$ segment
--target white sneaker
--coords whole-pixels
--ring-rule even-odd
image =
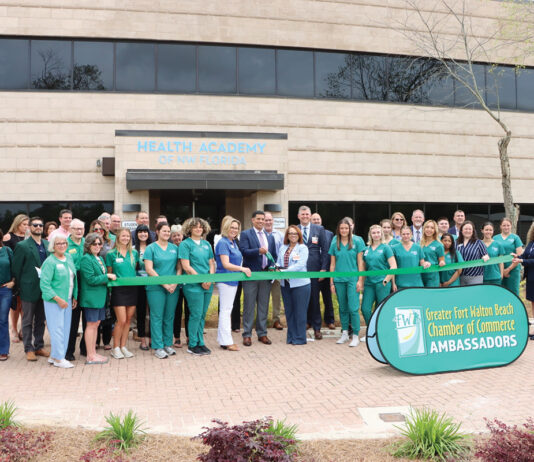
[[[353,335],[353,337],[351,343],[350,342],[349,347],[356,347],[360,344],[360,340],[357,335]]]
[[[361,336],[360,341],[365,343],[366,341],[366,337],[362,337]]]
[[[348,332],[347,330],[343,330],[342,333],[341,337],[338,339],[336,343],[338,344],[342,344],[348,341],[349,339]]]
[[[176,351],[171,347],[170,346],[166,346],[165,345],[164,350],[169,356],[176,355]]]
[[[116,347],[111,350],[111,356],[115,358],[116,359],[124,359],[125,357],[121,351],[122,350],[118,347]]]
[[[155,353],[153,354],[159,359],[164,359],[168,357],[168,355],[165,350],[160,348],[161,349],[156,349]]]
[[[54,358],[53,360],[50,356],[47,360],[49,364],[53,364],[55,363]]]
[[[130,358],[134,357],[134,354],[129,351],[126,347],[122,347],[120,350],[122,353],[124,358]]]
[[[72,363],[65,359],[63,359],[57,362],[53,362],[53,364],[55,367],[64,368],[73,368],[74,366]]]

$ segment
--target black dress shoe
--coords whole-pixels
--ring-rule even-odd
[[[529,335],[530,340],[534,340],[534,333],[533,335]]]
[[[65,357],[65,359],[69,361],[73,361],[75,360],[75,356],[72,354],[66,354]]]

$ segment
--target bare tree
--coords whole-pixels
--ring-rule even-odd
[[[417,49],[419,54],[429,57],[439,62],[441,66],[440,70],[454,80],[457,88],[462,88],[469,96],[465,106],[475,106],[485,111],[503,132],[498,142],[498,148],[501,170],[503,198],[505,213],[512,221],[514,232],[519,218],[519,205],[514,203],[511,181],[511,174],[508,147],[512,139],[512,132],[502,116],[499,95],[499,80],[504,69],[496,64],[491,65],[490,72],[493,82],[488,91],[494,91],[495,104],[488,105],[486,89],[477,76],[478,62],[489,63],[495,62],[500,50],[506,46],[506,42],[503,38],[503,24],[500,20],[491,21],[491,26],[481,29],[480,24],[473,24],[473,17],[467,10],[468,0],[405,0],[406,17],[394,27]]]

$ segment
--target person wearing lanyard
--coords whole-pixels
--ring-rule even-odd
[[[444,247],[445,255],[445,261],[446,265],[464,262],[463,258],[460,252],[456,251],[455,244],[455,236],[445,231],[441,237],[441,241]],[[455,287],[460,286],[460,281],[459,277],[463,270],[460,269],[456,270],[446,270],[439,272],[440,277],[441,287]]]
[[[115,313],[117,319],[113,331],[113,337],[114,347],[110,354],[116,359],[130,358],[134,356],[126,347],[131,320],[135,312],[135,308],[137,303],[137,289],[127,286],[116,286],[112,288],[111,301],[111,305],[114,309]],[[109,273],[115,274],[117,278],[130,277],[135,277],[139,259],[137,250],[133,249],[130,230],[126,228],[120,228],[117,232],[115,247],[106,254],[105,261]]]
[[[445,266],[445,259],[444,246],[438,239],[438,228],[437,223],[433,220],[427,220],[423,226],[423,236],[421,239],[420,244],[425,257],[425,261],[429,261],[431,265]],[[433,272],[431,273],[423,273],[422,276],[424,287],[440,287],[440,276],[438,272]]]
[[[13,254],[12,249],[3,244],[3,234],[0,228],[0,361],[4,361],[8,359],[10,343],[9,328],[9,315],[12,298],[12,290],[15,284],[11,269]]]
[[[98,233],[91,233],[86,236],[84,247],[84,254],[81,260],[80,267],[80,292],[79,303],[84,315],[86,322],[84,337],[86,347],[87,359],[86,364],[104,364],[108,362],[109,358],[104,357],[96,353],[96,342],[98,327],[101,321],[105,319],[105,309],[107,298],[107,284],[108,280],[116,280],[116,275],[108,273],[103,259],[99,254],[103,244],[103,240]]]
[[[141,340],[140,349],[144,351],[148,351],[148,337],[146,333],[147,296],[146,291],[146,286],[137,286],[138,295],[136,311],[137,321],[137,333]],[[139,254],[139,264],[137,272],[137,276],[146,277],[147,275],[143,258],[146,249],[152,242],[148,227],[145,225],[138,225],[134,233],[133,241],[135,244],[135,248]]]
[[[476,230],[473,222],[469,221],[464,221],[460,227],[456,248],[457,252],[461,254],[465,262],[475,260],[482,259],[486,262],[490,258],[488,254],[486,246],[478,239]],[[460,278],[460,282],[462,286],[478,284],[482,284],[483,282],[484,267],[478,266],[464,269]]]
[[[190,275],[203,274],[214,274],[216,269],[213,251],[211,245],[204,239],[211,229],[208,223],[200,218],[195,217],[187,220],[183,225],[183,233],[188,238],[179,245],[179,258],[184,272]],[[206,355],[212,352],[205,346],[203,334],[205,319],[213,291],[213,283],[209,282],[202,283],[190,283],[184,284],[183,290],[188,303],[190,313],[188,326],[189,336],[189,342],[187,352],[196,355]]]
[[[534,313],[534,222],[530,227],[527,233],[527,245],[524,252],[519,256],[515,256],[513,261],[523,265],[525,271],[526,285],[526,299],[531,302],[531,308]],[[534,340],[534,335],[532,332],[529,336],[530,340]]]
[[[397,264],[397,268],[408,268],[420,266],[427,269],[430,265],[430,263],[424,260],[424,254],[422,248],[412,240],[412,229],[408,226],[403,226],[401,229],[401,236],[402,240],[399,245],[393,247],[393,251]],[[395,284],[397,289],[413,287],[423,287],[423,285],[421,273],[416,273],[414,274],[399,274],[395,275]]]
[[[396,213],[393,213],[391,218],[392,228],[392,234],[393,238],[399,241],[402,240],[401,233],[402,228],[407,225],[406,219],[403,213],[399,212],[394,212]]]
[[[378,224],[370,226],[368,237],[368,246],[364,252],[363,257],[365,265],[365,270],[370,271],[392,269],[396,269],[397,265],[392,248],[383,242],[383,236],[382,227]],[[375,308],[390,294],[392,289],[396,292],[396,288],[394,275],[390,274],[384,276],[366,276],[364,282],[364,290],[362,302],[362,311],[367,327],[371,318],[373,305],[375,303]]]
[[[341,336],[336,343],[343,344],[349,340],[349,323],[353,329],[353,337],[349,346],[354,347],[358,346],[359,342],[360,321],[359,308],[359,293],[363,288],[364,277],[336,277],[330,279],[331,292],[337,295],[341,325]],[[352,272],[364,270],[363,253],[366,247],[362,238],[351,234],[351,222],[344,218],[338,222],[335,235],[330,245],[329,251],[331,272]]]
[[[523,244],[518,235],[511,233],[512,223],[509,218],[502,218],[500,225],[501,233],[493,239],[500,243],[506,255],[511,254],[515,254],[515,256],[520,257],[523,251]],[[508,262],[504,264],[504,269],[503,274],[502,285],[518,295],[519,295],[520,273],[519,263]]]
[[[175,312],[179,291],[177,284],[163,284],[161,285],[147,285],[146,290],[148,302],[150,309],[150,328],[152,348],[155,350],[154,355],[161,360],[177,353],[172,347],[173,343],[173,331]],[[159,222],[156,226],[156,232],[157,240],[146,248],[144,255],[145,270],[148,276],[174,276],[182,273],[178,258],[178,247],[169,241],[171,233],[170,228],[167,222]]]
[[[251,269],[242,266],[242,255],[236,241],[241,229],[241,224],[237,219],[231,218],[224,220],[221,226],[221,238],[217,244],[215,253],[217,266],[216,273],[222,273],[243,272],[247,277],[251,277]],[[233,342],[231,330],[231,317],[234,301],[238,286],[238,281],[230,281],[228,282],[221,282],[216,284],[219,293],[220,305],[218,332],[217,340],[221,348],[231,351],[239,351],[238,346]]]
[[[77,305],[77,297],[78,287],[76,275],[76,268],[70,255],[66,253],[67,245],[66,237],[61,234],[57,234],[50,239],[48,249],[51,254],[42,265],[41,270],[40,286],[42,293],[47,324],[50,335],[51,347],[51,353],[48,362],[59,368],[73,368],[73,364],[65,358],[69,337],[72,311]]]
[[[501,243],[493,239],[494,229],[494,225],[490,222],[485,222],[482,228],[483,242],[487,248],[488,255],[492,258],[505,255],[505,253]],[[503,277],[504,265],[505,264],[501,263],[500,264],[484,266],[484,273],[483,284],[492,284],[501,285]]]

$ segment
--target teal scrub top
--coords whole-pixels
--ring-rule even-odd
[[[153,268],[159,276],[167,276],[176,275],[178,258],[178,246],[169,242],[165,251],[157,242],[155,242],[148,245],[145,249],[143,256],[144,261],[148,260],[153,262]],[[158,290],[158,286],[152,285],[147,285],[145,290]]]
[[[394,238],[387,244],[391,247],[395,247],[399,245],[401,245],[401,241]]]
[[[330,255],[335,257],[336,261],[335,267],[335,271],[342,272],[347,272],[358,271],[357,256],[359,253],[364,251],[366,247],[362,238],[358,236],[352,235],[352,241],[353,245],[350,250],[348,244],[344,245],[340,242],[340,249],[337,248],[337,236],[333,238],[330,246],[329,253]],[[334,277],[334,282],[348,282],[356,280],[358,277]]]
[[[383,243],[373,250],[371,246],[368,246],[364,252],[363,258],[366,266],[366,270],[370,271],[377,270],[385,270],[390,268],[388,259],[393,256],[393,251],[391,247]],[[384,280],[385,276],[370,276],[365,278],[365,285],[369,285],[381,283]]]
[[[398,268],[407,268],[420,266],[420,260],[425,258],[422,248],[417,244],[413,243],[409,250],[406,250],[403,244],[399,243],[400,245],[393,246],[393,252],[396,259]],[[398,288],[412,287],[423,287],[423,281],[422,283],[421,273],[416,274],[396,275],[394,280]]]
[[[453,263],[460,263],[465,262],[460,252],[456,251],[456,261],[453,262],[451,256],[450,252],[445,252],[445,262],[447,266]],[[452,277],[456,270],[447,270],[439,272],[440,278],[441,283],[447,282]],[[459,277],[448,287],[460,286],[460,279]]]
[[[425,260],[431,263],[431,265],[438,265],[439,261],[439,258],[445,255],[444,247],[442,243],[434,239],[428,246],[422,247],[425,258]]]
[[[518,235],[511,233],[505,240],[501,234],[494,236],[494,240],[500,243],[504,252],[504,255],[508,255],[511,253],[515,253],[518,247],[523,247],[523,243]],[[509,262],[504,264],[505,269],[513,263]],[[520,271],[520,265],[515,268],[511,271]]]
[[[501,274],[500,269],[498,264],[492,265],[484,266],[484,281],[493,280],[501,280]],[[494,240],[487,248],[488,255],[492,258],[500,256],[505,255],[505,251],[504,250],[501,242]]]
[[[106,266],[112,268],[112,273],[116,275],[118,278],[127,277],[137,277],[136,270],[139,258],[137,250],[132,249],[132,254],[127,253],[125,257],[118,253],[117,249],[112,249],[107,253],[105,258]]]
[[[85,238],[81,238],[80,244],[75,244],[69,235],[67,239],[68,248],[67,246],[67,253],[71,255],[77,271],[80,271],[81,260],[83,256],[84,252],[84,248]]]
[[[199,274],[209,274],[210,270],[210,266],[209,263],[210,259],[215,259],[211,245],[205,240],[200,240],[200,244],[196,244],[191,238],[188,238],[179,245],[179,258],[182,259],[189,260],[191,267]]]

